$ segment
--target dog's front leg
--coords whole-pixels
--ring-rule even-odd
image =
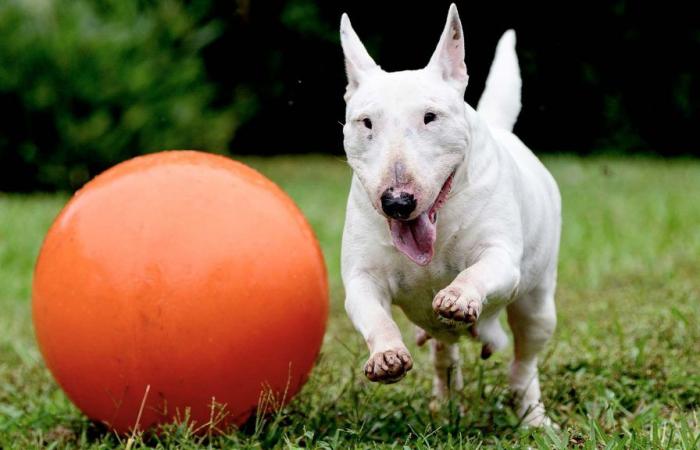
[[[359,274],[345,281],[346,297],[345,307],[348,314],[355,327],[363,336],[369,348],[370,356],[364,367],[364,372],[369,380],[387,383],[392,383],[400,380],[413,366],[412,358],[405,345],[398,327],[391,316],[390,309],[391,302],[388,291],[385,287],[381,286],[369,274]]]
[[[512,297],[518,285],[520,278],[520,272],[510,252],[500,247],[485,249],[478,261],[457,275],[450,285],[440,291],[435,297],[432,304],[434,312],[443,318],[473,324],[478,320],[486,300],[503,301]]]

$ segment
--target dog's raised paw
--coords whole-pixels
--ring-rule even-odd
[[[475,323],[480,315],[482,307],[482,302],[476,291],[468,293],[461,288],[453,286],[449,286],[437,293],[433,301],[433,309],[438,316],[442,318],[467,323]]]
[[[403,378],[413,365],[412,357],[406,349],[393,349],[376,353],[370,356],[364,367],[364,373],[369,380],[375,382],[380,382],[388,384],[397,382]]]

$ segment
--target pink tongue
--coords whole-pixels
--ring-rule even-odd
[[[390,227],[394,245],[396,248],[407,256],[414,262],[420,265],[426,265],[432,260],[434,249],[434,243],[436,239],[436,225],[429,220],[428,212],[424,212],[414,220],[410,221],[402,221],[390,219]]]

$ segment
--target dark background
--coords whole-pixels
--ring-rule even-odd
[[[348,12],[354,27],[376,61],[387,71],[425,67],[442,30],[450,1],[412,2],[279,0],[275,1],[136,1],[58,0],[43,2],[5,1],[0,9],[0,190],[28,191],[75,188],[108,166],[137,154],[171,148],[193,148],[232,154],[342,153],[343,96],[345,81],[337,30],[342,11]],[[604,152],[666,156],[700,155],[699,113],[700,33],[697,14],[682,2],[495,2],[457,1],[465,32],[470,83],[466,101],[477,104],[498,38],[508,27],[516,29],[523,80],[523,110],[515,131],[536,153],[555,152],[586,154]]]

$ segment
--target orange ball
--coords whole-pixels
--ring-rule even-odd
[[[88,416],[122,433],[135,427],[144,428],[186,417],[205,428],[211,416],[226,415],[216,428],[245,422],[256,409],[263,388],[286,402],[302,388],[319,352],[328,315],[328,283],[323,258],[311,228],[290,198],[268,179],[244,165],[220,156],[190,151],[176,151],[138,157],[111,168],[84,186],[67,204],[48,232],[36,265],[33,289],[33,319],[38,343],[47,365],[67,396]]]

